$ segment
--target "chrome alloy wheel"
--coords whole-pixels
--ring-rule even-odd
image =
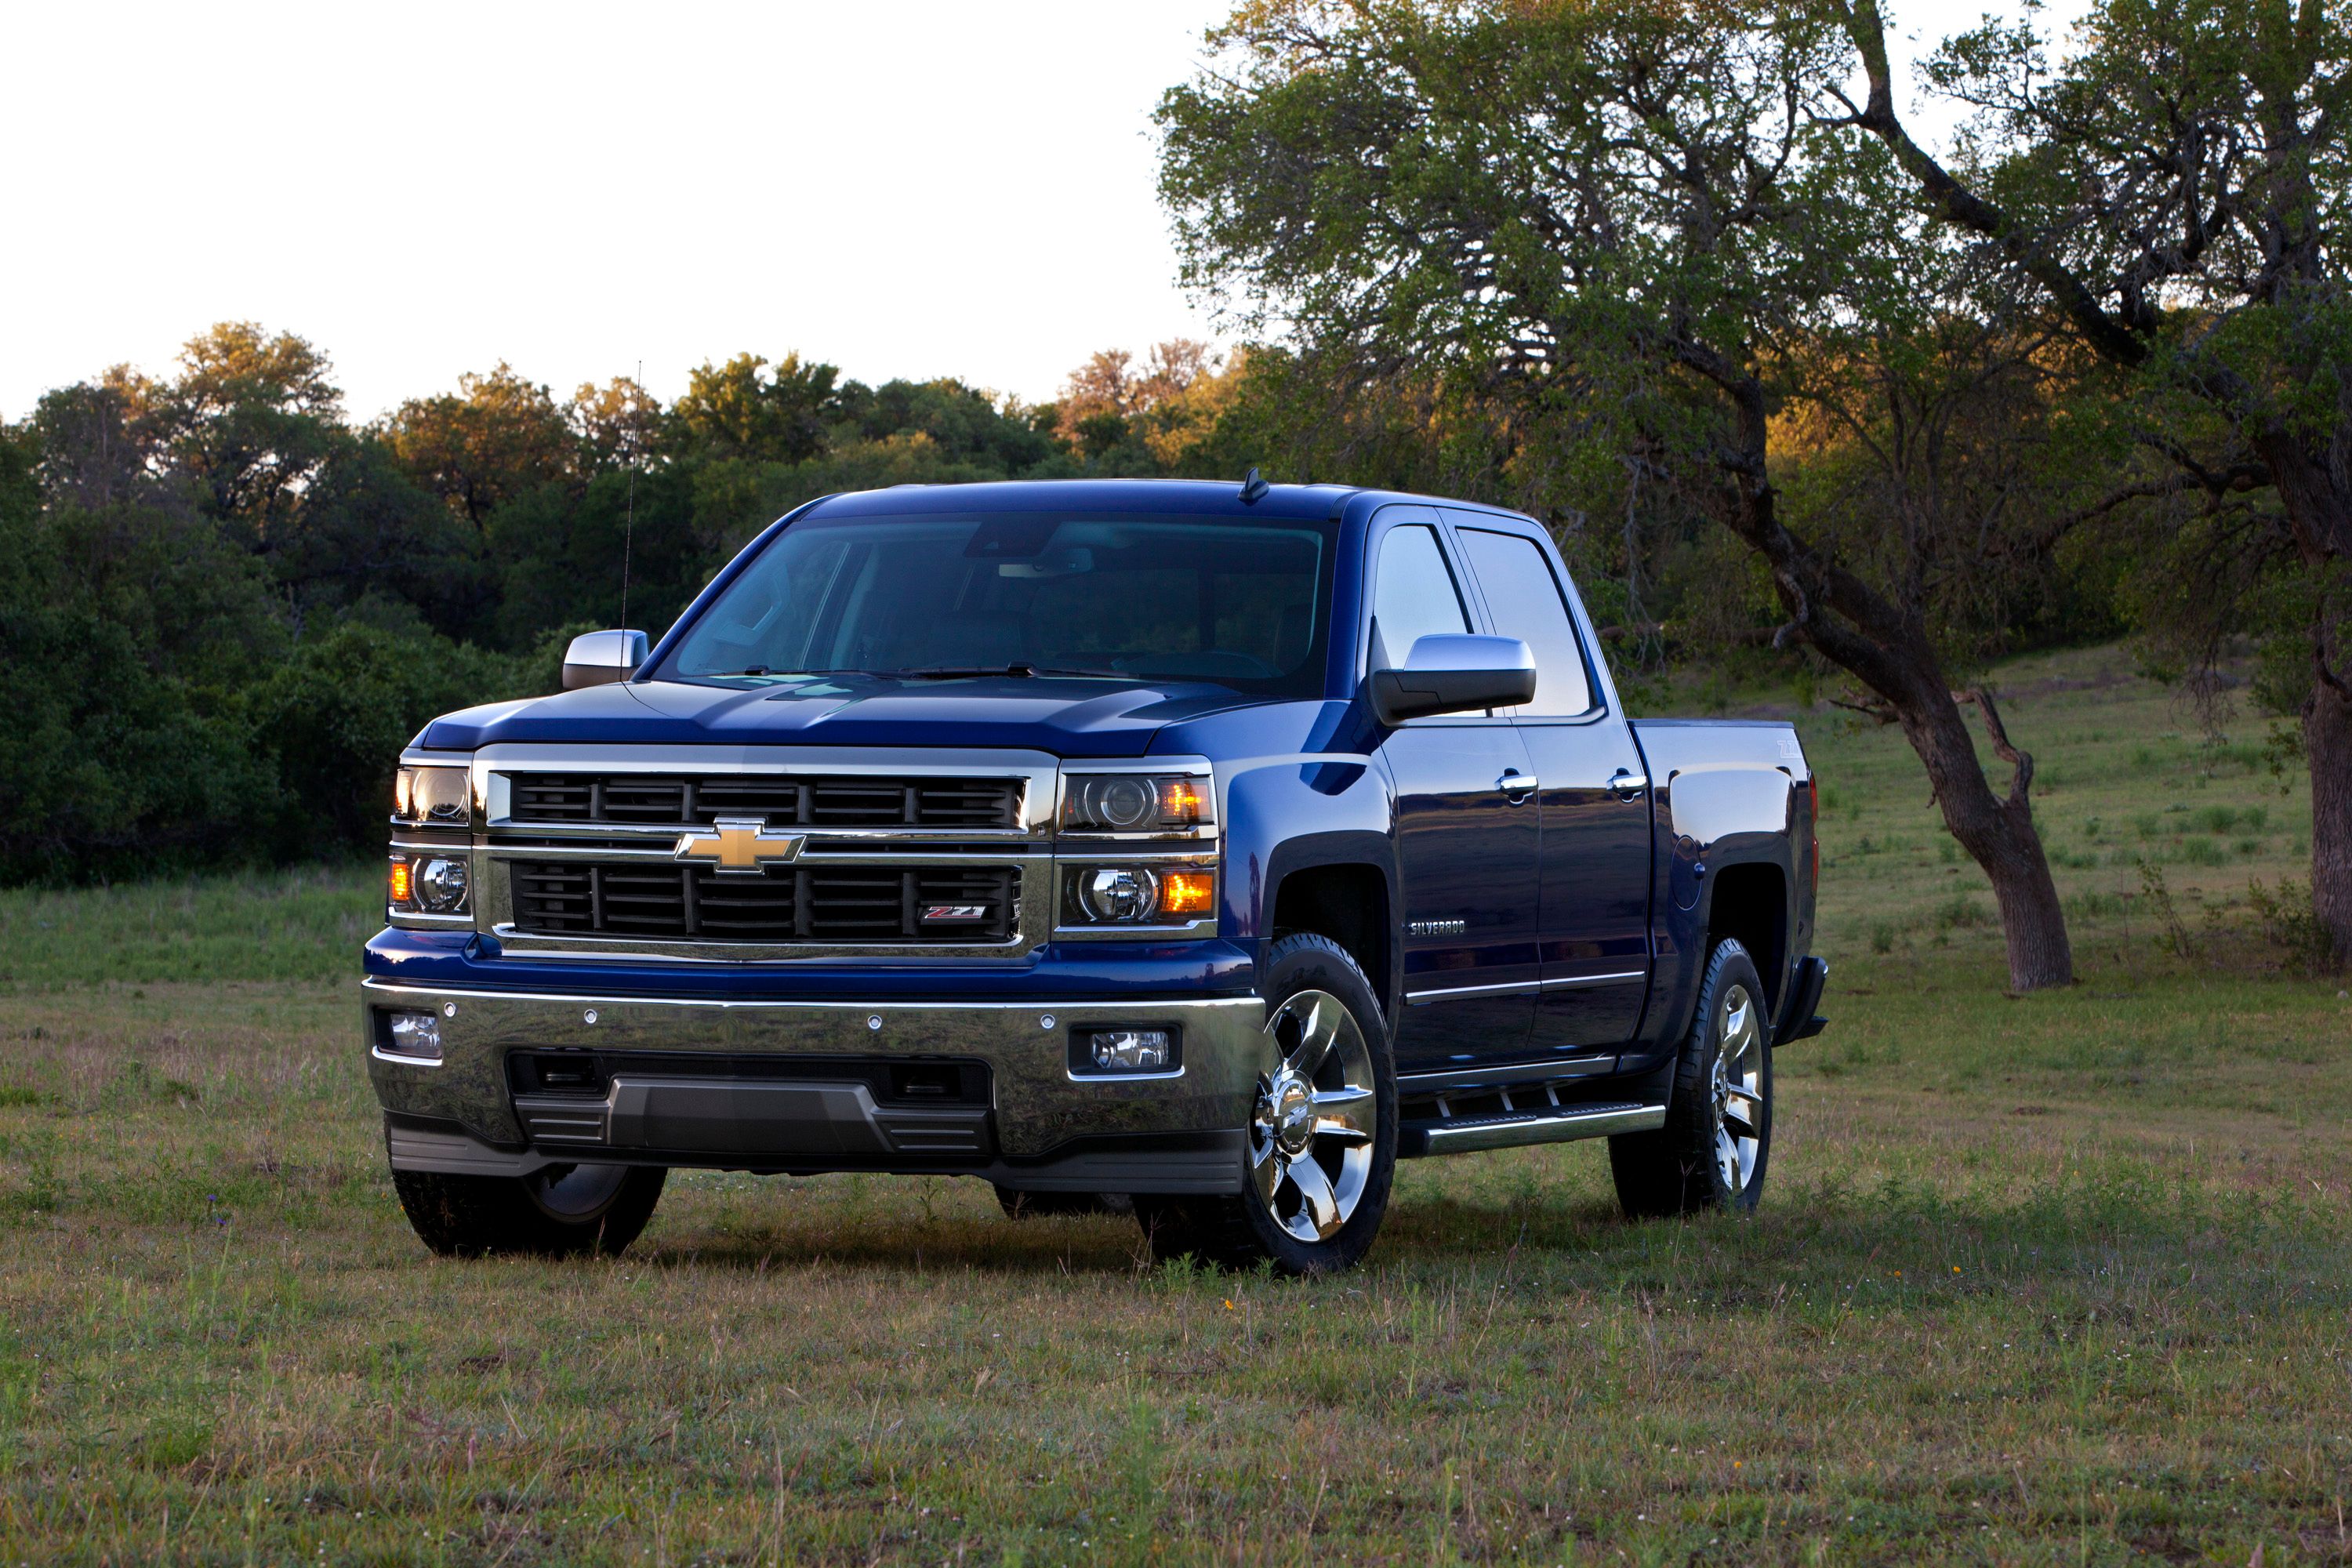
[[[1252,1185],[1276,1223],[1301,1242],[1327,1241],[1339,1231],[1359,1206],[1371,1170],[1377,1114],[1371,1054],[1351,1013],[1331,994],[1311,990],[1294,994],[1277,1008],[1265,1027],[1276,1065],[1259,1078],[1250,1142]]]
[[[1716,1159],[1720,1178],[1729,1194],[1742,1194],[1755,1173],[1763,1134],[1765,1044],[1759,1009],[1743,984],[1727,986],[1719,1007],[1711,1086],[1716,1130]]]

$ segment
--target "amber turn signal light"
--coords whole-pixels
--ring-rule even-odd
[[[1189,778],[1168,778],[1160,781],[1159,791],[1160,817],[1163,825],[1189,826],[1198,824],[1202,817],[1201,792],[1195,781]]]
[[[1161,873],[1160,892],[1160,911],[1163,916],[1196,917],[1209,913],[1213,908],[1214,879],[1213,873],[1203,870],[1171,870]]]
[[[412,901],[412,871],[408,860],[394,858],[389,864],[389,896],[391,903],[396,906],[406,906]]]

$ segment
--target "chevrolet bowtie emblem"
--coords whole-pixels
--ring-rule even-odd
[[[715,862],[719,872],[760,874],[772,863],[788,863],[799,857],[805,835],[769,830],[762,819],[719,819],[707,830],[691,830],[679,837],[673,855],[677,860],[692,862]]]

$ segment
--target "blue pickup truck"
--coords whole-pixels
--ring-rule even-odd
[[[1618,1194],[1636,1216],[1755,1205],[1771,1149],[1773,1047],[1814,1032],[1825,967],[1813,956],[1816,787],[1795,732],[1784,723],[1628,720],[1577,592],[1540,524],[1467,503],[1330,486],[1272,486],[1250,482],[1077,481],[899,488],[810,502],[756,537],[650,649],[639,631],[596,632],[572,644],[561,695],[470,709],[429,722],[399,759],[384,930],[366,945],[362,1023],[398,1196],[423,1240],[443,1253],[619,1251],[642,1230],[671,1168],[954,1173],[992,1181],[1009,1213],[1130,1206],[1158,1255],[1301,1273],[1351,1266],[1376,1236],[1397,1159],[1605,1136]]]

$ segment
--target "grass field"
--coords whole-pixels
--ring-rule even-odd
[[[1613,1561],[2352,1562],[2352,1000],[2293,969],[2294,921],[2258,902],[2301,872],[2308,811],[2273,784],[2251,721],[2217,742],[2112,651],[2032,660],[2000,671],[2011,732],[2042,759],[2042,816],[2074,921],[2084,982],[2063,994],[2007,999],[1982,879],[1945,848],[1916,764],[1894,735],[1800,714],[1824,784],[1830,1033],[1783,1053],[1772,1186],[1751,1221],[1633,1226],[1616,1218],[1601,1148],[1590,1144],[1409,1163],[1370,1265],[1348,1278],[1302,1283],[1144,1267],[1123,1221],[1003,1221],[985,1186],[943,1180],[677,1176],[639,1246],[618,1263],[444,1263],[415,1245],[390,1194],[354,1037],[353,948],[372,926],[373,869],[0,899],[0,1562],[347,1563]]]

